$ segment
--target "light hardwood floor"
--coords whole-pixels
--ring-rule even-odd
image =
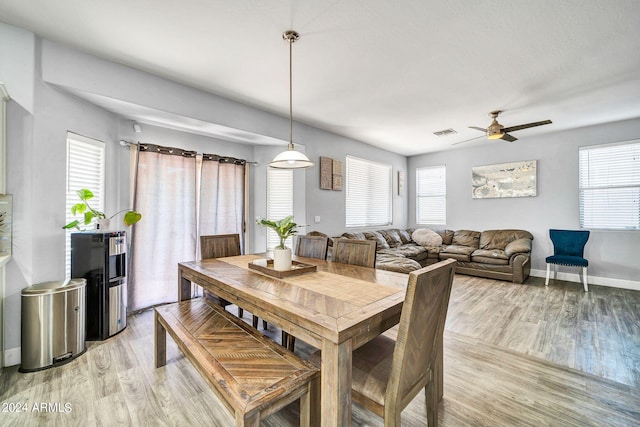
[[[640,426],[640,292],[593,286],[586,295],[578,283],[556,282],[545,288],[543,279],[531,278],[523,285],[458,275],[454,281],[445,336],[445,388],[439,416],[441,426]],[[90,342],[86,353],[68,364],[36,373],[17,373],[17,367],[5,368],[0,376],[0,425],[32,426],[36,425],[57,426],[129,425],[222,426],[233,425],[233,420],[198,373],[181,354],[171,339],[167,340],[167,366],[155,370],[153,362],[153,313],[149,311],[129,316],[129,327],[119,335],[103,342]],[[403,426],[426,425],[424,396],[421,392],[403,413]],[[297,409],[295,404],[263,421],[266,426],[297,426]],[[353,426],[381,426],[383,420],[354,404]],[[295,353],[304,356],[314,349],[297,340]],[[267,334],[279,340],[279,331],[271,328]],[[26,412],[15,412],[16,404],[26,404]],[[34,411],[34,405],[48,404],[47,410]],[[251,315],[245,312],[245,320],[250,323]]]

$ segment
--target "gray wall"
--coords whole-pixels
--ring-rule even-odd
[[[479,146],[413,157],[409,158],[409,223],[415,227],[415,168],[445,164],[447,171],[447,228],[480,230],[507,228],[525,229],[534,234],[532,267],[538,274],[547,267],[543,259],[554,251],[548,236],[548,229],[553,228],[579,229],[578,162],[578,148],[582,146],[617,142],[639,138],[640,119],[636,119],[604,125],[554,133],[538,137],[523,137],[514,143],[485,141]],[[607,279],[617,279],[619,284],[632,280],[637,287],[640,276],[638,257],[640,250],[640,231],[606,231],[592,230],[584,255],[589,259],[589,274],[602,284],[607,284]],[[524,160],[537,160],[537,197],[526,198],[471,199],[471,168],[475,166],[513,162]],[[431,228],[445,228],[440,225]]]

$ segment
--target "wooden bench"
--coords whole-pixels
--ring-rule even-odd
[[[236,426],[259,426],[260,420],[277,411],[295,400],[300,399],[300,425],[309,426],[319,423],[318,414],[311,414],[312,409],[319,410],[319,369],[303,360],[219,307],[209,305],[200,298],[155,308],[155,368],[166,365],[166,332],[170,335],[184,354],[211,385],[215,393],[235,417]]]

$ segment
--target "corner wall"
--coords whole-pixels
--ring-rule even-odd
[[[534,235],[532,254],[532,273],[541,276],[546,269],[545,257],[553,253],[553,247],[548,236],[548,229],[553,228],[579,229],[578,148],[584,146],[617,142],[639,138],[640,119],[636,119],[544,135],[539,137],[528,137],[523,133],[518,141],[511,143],[501,141],[491,142],[487,141],[478,146],[412,157],[408,160],[409,168],[408,180],[409,194],[409,223],[416,227],[415,188],[415,168],[445,164],[447,168],[447,229],[461,229],[484,230],[491,229],[512,228],[528,230]],[[640,248],[640,231],[611,231],[593,230],[585,250],[585,256],[589,261],[590,283],[624,287],[640,290],[640,270],[637,259]],[[475,166],[515,162],[525,160],[537,160],[537,197],[526,198],[471,199],[471,168]],[[572,275],[564,278],[576,280],[576,276]],[[431,228],[446,228],[439,226]]]

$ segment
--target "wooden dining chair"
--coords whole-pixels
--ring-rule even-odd
[[[402,310],[396,341],[384,335],[379,336],[353,352],[352,371],[352,396],[354,401],[384,418],[384,427],[401,426],[401,412],[424,387],[425,392],[428,427],[437,426],[438,418],[437,412],[438,402],[442,396],[443,356],[442,352],[444,328],[455,269],[455,260],[449,259],[410,273],[405,300]]]
[[[329,237],[315,236],[310,236],[306,235],[304,236],[297,236],[295,255],[305,257],[326,260],[327,254]]]
[[[226,234],[222,235],[200,235],[200,247],[201,259],[218,258],[242,255],[240,245],[239,234]],[[216,300],[223,307],[232,304],[228,301],[217,297],[204,289],[203,294],[208,300]],[[258,317],[254,315],[252,320],[254,328],[257,328],[258,322]],[[241,319],[244,313],[244,309],[238,306],[238,315]],[[263,328],[266,329],[268,324],[263,320]]]
[[[328,248],[329,240],[327,236],[319,236],[305,235],[303,236],[297,236],[295,254],[297,256],[326,260]],[[295,337],[290,335],[286,332],[282,331],[281,340],[282,345],[292,351],[295,349]]]
[[[347,264],[375,268],[376,248],[376,241],[339,238],[334,241],[332,261]]]

